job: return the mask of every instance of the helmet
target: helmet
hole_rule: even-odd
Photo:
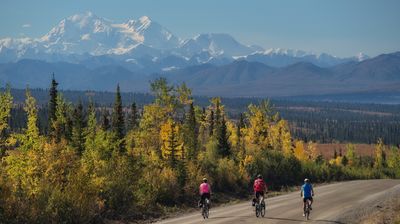
[[[306,179],[305,177],[304,182],[309,182],[310,181],[307,177]]]
[[[207,182],[207,178],[204,177],[203,180],[203,182]]]
[[[261,174],[258,174],[257,177],[258,179],[262,179],[263,178]]]

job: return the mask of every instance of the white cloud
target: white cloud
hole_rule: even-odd
[[[30,28],[31,26],[31,24],[24,24],[23,23],[22,28]]]
[[[90,40],[91,38],[90,39],[90,34],[85,34],[81,36],[81,40]]]

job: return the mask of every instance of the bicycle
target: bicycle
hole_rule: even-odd
[[[208,219],[209,215],[209,200],[210,199],[206,198],[204,199],[204,203],[202,203],[202,212],[201,210],[203,218],[204,219],[208,218],[206,219]]]
[[[265,215],[266,211],[264,197],[260,195],[258,201],[256,201],[255,208],[256,217],[259,217],[261,215],[263,218]]]
[[[310,212],[311,211],[310,206],[311,201],[308,199],[307,198],[304,210],[304,215],[306,220],[309,220]]]

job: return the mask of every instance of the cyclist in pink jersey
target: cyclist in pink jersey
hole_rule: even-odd
[[[211,187],[210,186],[207,182],[208,182],[206,178],[203,178],[203,182],[204,183],[200,184],[199,189],[199,193],[201,197],[200,201],[199,202],[199,207],[201,207],[203,203],[206,198],[209,200],[210,200],[211,191]]]

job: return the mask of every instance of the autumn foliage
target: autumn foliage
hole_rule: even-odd
[[[49,118],[51,122],[47,132],[39,129],[37,122],[37,104],[27,88],[24,109],[26,113],[26,128],[19,133],[9,133],[8,123],[13,105],[9,88],[0,94],[0,155],[1,159],[0,180],[0,222],[13,223],[77,223],[100,222],[106,219],[136,219],[161,215],[164,207],[182,205],[195,206],[198,197],[197,190],[203,176],[208,178],[214,193],[213,200],[218,201],[221,194],[227,194],[235,197],[248,195],[251,190],[251,183],[256,174],[263,174],[270,188],[274,189],[297,184],[306,176],[315,181],[324,181],[360,178],[399,177],[400,156],[398,150],[388,149],[380,140],[377,145],[375,158],[369,162],[355,154],[353,146],[349,144],[346,155],[338,156],[327,162],[318,154],[314,143],[291,139],[289,124],[276,113],[269,101],[263,101],[256,105],[249,105],[247,110],[238,120],[230,119],[220,98],[212,98],[208,107],[200,108],[193,100],[190,89],[184,84],[177,86],[170,85],[161,77],[150,84],[155,98],[153,103],[139,107],[133,102],[127,107],[123,107],[118,87],[113,108],[96,108],[94,102],[85,108],[82,104],[73,105],[65,100],[61,94],[57,92],[55,79],[52,83]]]

